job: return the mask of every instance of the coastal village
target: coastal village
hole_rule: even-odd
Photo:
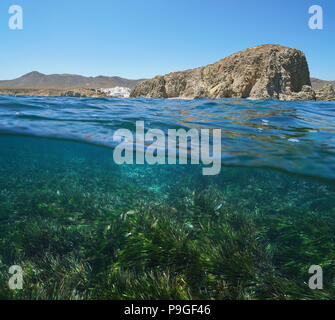
[[[129,98],[131,89],[126,87],[114,87],[112,88],[97,88],[99,89],[91,88],[93,89],[87,88],[61,89],[55,88],[30,89],[20,88],[0,88],[0,95],[29,96],[40,96],[55,97],[59,96],[66,97],[78,97],[76,98],[85,97],[108,97],[125,98]]]

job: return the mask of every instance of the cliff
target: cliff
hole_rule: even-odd
[[[314,100],[318,97],[311,86],[309,70],[306,58],[303,52],[299,50],[278,45],[260,45],[231,55],[213,64],[198,68],[179,72],[175,72],[138,83],[131,93],[131,97],[182,98],[223,98],[230,97],[237,98],[260,99],[303,100]],[[319,91],[318,99],[322,99],[323,91]]]

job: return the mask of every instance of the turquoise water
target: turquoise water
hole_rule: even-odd
[[[0,297],[10,299],[234,299],[331,299],[335,296],[335,102],[303,102],[253,101],[229,99],[215,100],[173,100],[149,99],[2,97],[0,104]],[[185,129],[220,128],[222,133],[221,173],[213,176],[203,176],[201,165],[116,165],[113,160],[113,152],[116,145],[112,138],[114,131],[124,128],[135,132],[135,121],[145,121],[145,129]],[[7,287],[10,265],[21,265],[24,271],[23,290],[11,290]],[[320,265],[323,269],[324,290],[311,290],[308,286],[310,265]]]
[[[146,129],[161,129],[166,133],[168,129],[217,128],[222,129],[222,163],[226,165],[275,168],[293,173],[335,180],[335,102],[304,102],[254,101],[230,99],[185,101],[181,100],[145,99],[88,98],[84,99],[29,97],[8,97],[2,96],[0,102],[0,134],[45,137],[79,141],[113,147],[115,143],[111,137],[117,129],[123,128],[135,131],[135,121],[144,121]]]

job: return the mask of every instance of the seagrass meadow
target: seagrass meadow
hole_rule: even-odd
[[[19,125],[40,132],[54,126],[56,122],[49,124],[53,108],[61,110],[64,122],[69,121],[64,105],[78,104],[76,99],[61,100],[62,106],[53,106],[57,101],[47,100],[49,116],[37,119],[23,111],[21,97],[16,103],[10,102],[14,118],[7,117],[2,104],[0,147],[0,299],[335,299],[335,187],[330,160],[333,155],[331,146],[318,160],[318,139],[313,139],[313,153],[305,146],[304,137],[309,137],[311,127],[296,120],[305,129],[295,128],[296,136],[287,114],[292,105],[284,105],[279,116],[269,106],[269,113],[264,115],[264,109],[250,109],[250,127],[242,114],[239,122],[236,112],[231,124],[257,131],[256,119],[268,119],[257,142],[268,144],[264,152],[268,152],[272,145],[281,156],[286,152],[286,162],[279,162],[263,153],[261,159],[267,163],[253,162],[247,166],[223,164],[220,174],[213,176],[203,176],[201,165],[118,165],[113,162],[113,149],[73,139],[54,138],[50,135],[31,135],[27,129],[25,134],[13,132]],[[23,268],[23,290],[11,290],[8,285],[9,267],[17,264]],[[307,284],[311,276],[308,272],[311,265],[320,265],[323,271],[323,290],[311,290]],[[205,125],[230,129],[229,135],[241,141],[248,135],[250,145],[258,136],[238,130],[232,135],[232,127],[218,122],[213,126],[213,117]],[[282,135],[300,140],[301,144],[293,150],[292,144],[286,140],[275,144],[274,133],[276,129]],[[184,114],[191,111],[190,102],[184,102],[183,126],[189,121],[197,122]],[[285,127],[275,127],[275,117],[290,123]],[[87,127],[75,127],[87,135],[93,120],[87,120]],[[198,101],[195,108],[214,108],[212,101],[207,105]],[[97,114],[96,101],[83,101]],[[332,136],[330,120],[322,135]],[[116,104],[114,99],[105,99],[103,105]],[[30,101],[30,106],[41,105],[42,100]],[[273,130],[269,136],[264,136],[265,130]],[[73,116],[71,124],[78,125]],[[139,99],[138,104],[149,103]],[[165,118],[167,111],[162,106]],[[12,131],[4,132],[11,126]],[[277,161],[278,166],[271,165]]]

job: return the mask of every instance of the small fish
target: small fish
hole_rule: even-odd
[[[222,203],[218,205],[215,209],[215,211],[219,210],[222,206]]]
[[[193,229],[194,228],[193,224],[189,223],[191,222],[186,222],[188,223],[185,223],[185,226],[190,229]]]

